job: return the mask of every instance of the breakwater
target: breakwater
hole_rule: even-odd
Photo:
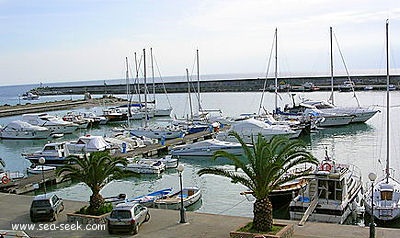
[[[201,91],[204,92],[238,92],[261,91],[263,90],[265,82],[265,78],[250,78],[246,79],[214,80],[200,81]],[[127,91],[127,84],[118,84],[116,85],[88,85],[84,86],[44,87],[39,87],[31,90],[40,95],[59,95],[82,94],[86,92],[93,94],[125,94]],[[301,85],[307,82],[311,82],[320,88],[320,90],[330,90],[331,81],[330,76],[304,76],[300,77],[282,77],[278,78],[278,85],[289,85],[292,87],[285,87],[285,90],[302,91]],[[367,85],[373,85],[375,90],[386,89],[386,75],[358,75],[349,77],[355,84],[355,90],[362,90]],[[169,93],[182,93],[187,92],[188,85],[187,82],[170,82],[166,83],[155,83],[155,93],[164,93],[165,91]],[[348,76],[339,76],[334,78],[335,86],[335,90],[339,89],[339,85],[348,80]],[[391,84],[399,85],[400,81],[400,75],[395,75],[390,77]],[[128,86],[131,93],[137,92],[137,88],[143,88],[143,84],[137,85],[132,84]],[[272,89],[272,85],[274,85],[274,78],[268,78],[267,82],[267,89]],[[153,89],[152,85],[149,85],[150,91],[151,93]],[[197,88],[194,84],[191,88]],[[197,82],[192,83],[197,84]]]

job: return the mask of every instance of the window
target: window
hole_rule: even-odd
[[[393,195],[393,191],[381,191],[381,199],[384,200],[392,200]]]
[[[129,210],[116,210],[112,211],[112,212],[110,216],[111,218],[122,219],[127,219],[131,218],[131,214]]]

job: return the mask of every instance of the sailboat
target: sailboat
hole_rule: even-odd
[[[334,88],[333,83],[334,79],[333,66],[332,28],[330,27],[331,63],[331,93],[330,97],[328,101],[314,100],[309,100],[307,99],[302,101],[301,104],[317,109],[322,113],[331,113],[342,114],[347,115],[352,117],[349,123],[364,123],[375,115],[378,111],[378,110],[370,108],[360,106],[358,100],[357,100],[358,106],[356,107],[340,107],[334,105]],[[346,84],[348,91],[353,91],[355,99],[357,99],[355,92],[354,91],[354,84],[351,80],[349,76],[348,79],[344,84]],[[346,72],[347,68],[345,64]]]
[[[145,115],[144,120],[144,125],[145,126],[132,129],[130,129],[130,134],[139,137],[145,136],[146,137],[156,139],[160,139],[162,140],[176,138],[184,136],[184,135],[183,131],[179,128],[172,126],[163,127],[161,126],[153,127],[149,127],[148,125],[148,121],[149,115],[148,117],[149,109],[148,111],[147,93],[146,70],[145,49],[143,49],[144,77],[144,88],[145,86],[144,93],[144,111]]]
[[[386,68],[387,74],[387,86],[386,101],[387,105],[386,120],[386,167],[384,176],[379,178],[375,181],[373,181],[372,187],[366,192],[364,197],[365,205],[365,211],[379,221],[391,221],[396,219],[400,217],[400,183],[393,176],[390,172],[389,162],[390,158],[389,133],[389,118],[390,113],[389,94],[389,85],[390,80],[389,67],[389,47],[388,28],[389,24],[387,20],[386,25],[386,58],[387,64]]]

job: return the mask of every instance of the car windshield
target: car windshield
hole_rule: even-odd
[[[127,219],[131,218],[131,212],[126,210],[116,210],[112,211],[112,212],[110,216],[111,218],[120,219]]]
[[[49,207],[50,205],[50,204],[49,200],[35,200],[34,202],[33,200],[32,206],[35,207]]]

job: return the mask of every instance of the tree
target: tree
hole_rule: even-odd
[[[272,214],[272,205],[269,196],[270,192],[284,183],[304,175],[300,174],[290,174],[288,171],[298,165],[306,163],[318,164],[317,159],[308,152],[303,141],[299,140],[290,140],[286,137],[282,136],[275,136],[268,142],[260,133],[255,144],[252,140],[253,146],[246,144],[235,131],[230,133],[241,143],[244,152],[243,156],[239,157],[222,150],[214,152],[213,159],[222,158],[227,158],[232,162],[236,169],[219,168],[217,167],[205,168],[198,171],[199,175],[209,174],[223,176],[231,179],[232,183],[239,183],[249,188],[252,192],[256,200],[253,209],[253,223],[252,228],[260,232],[266,232],[271,230],[273,221]]]
[[[89,154],[85,154],[83,158],[76,156],[69,156],[68,161],[69,163],[64,166],[57,169],[57,176],[58,176],[65,172],[65,176],[75,180],[83,182],[91,189],[92,193],[89,206],[87,210],[89,214],[95,214],[98,209],[103,205],[104,199],[100,193],[101,189],[112,180],[123,175],[123,171],[115,165],[120,164],[127,165],[127,159],[119,157],[111,157],[108,152],[104,151],[100,152],[93,152]]]

